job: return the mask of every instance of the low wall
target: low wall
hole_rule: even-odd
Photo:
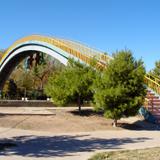
[[[55,106],[52,102],[44,100],[30,100],[26,101],[18,100],[0,100],[0,107],[6,107],[4,106],[13,107],[53,107]]]

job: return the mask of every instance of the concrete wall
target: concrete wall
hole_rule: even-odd
[[[26,101],[16,100],[0,100],[0,107],[55,107],[55,106],[52,102],[46,101],[40,100],[42,101],[37,100],[39,101],[33,100]]]

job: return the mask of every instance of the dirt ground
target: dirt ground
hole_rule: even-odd
[[[29,130],[44,131],[50,131],[55,133],[70,132],[77,132],[90,131],[101,130],[112,129],[111,125],[112,121],[110,120],[106,120],[102,115],[96,114],[91,110],[85,109],[80,116],[78,112],[76,109],[68,110],[64,109],[54,109],[50,108],[49,111],[53,114],[47,114],[43,115],[37,114],[31,115],[33,114],[21,114],[19,113],[18,115],[14,114],[9,115],[5,114],[0,115],[0,127],[18,128],[23,129]]]
[[[125,149],[135,149],[149,147],[159,147],[160,142],[159,131],[151,128],[146,129],[139,127],[136,122],[143,122],[144,127],[149,125],[146,124],[137,117],[133,117],[125,119],[119,120],[119,127],[115,128],[112,127],[112,120],[104,118],[102,114],[98,114],[93,112],[92,108],[83,108],[83,111],[81,115],[78,114],[77,109],[72,107],[68,108],[36,107],[0,107],[0,147],[1,151],[0,160],[38,160],[54,160],[52,159],[59,160],[85,160],[89,158],[94,154],[100,152],[105,152],[110,150]]]
[[[28,130],[45,131],[47,131],[57,133],[78,132],[94,131],[107,130],[119,130],[123,129],[124,124],[123,122],[123,126],[119,125],[121,127],[113,128],[112,125],[112,120],[104,118],[102,114],[95,113],[91,108],[89,109],[83,109],[82,113],[80,116],[77,110],[77,108],[61,109],[57,108],[36,108],[37,114],[35,114],[35,108],[34,110],[34,114],[32,114],[31,107],[26,108],[21,108],[19,107],[15,108],[11,107],[6,108],[2,107],[4,108],[0,108],[0,127],[12,128],[16,128]],[[129,125],[130,128],[134,128],[138,126],[133,125]],[[26,113],[29,108],[30,110],[30,114]],[[6,112],[2,113],[3,110],[7,110],[7,115]],[[25,113],[21,111],[25,109]],[[16,109],[17,111],[18,114],[16,114]],[[48,113],[46,114],[41,114],[43,113]]]

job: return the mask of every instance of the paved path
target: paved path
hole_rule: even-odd
[[[55,114],[52,112],[55,110],[64,110],[71,111],[79,109],[76,107],[32,107],[34,106],[30,107],[29,106],[27,107],[17,107],[3,106],[5,107],[0,106],[0,114],[11,115],[25,115],[29,114],[34,115],[51,115]],[[83,107],[83,110],[87,109],[91,109],[94,107]]]
[[[98,131],[90,133],[91,132],[75,133],[70,133],[64,134],[66,133],[57,134],[46,132],[41,132],[25,130],[15,129],[4,128],[0,128],[0,143],[11,142],[18,145],[0,153],[0,160],[59,160],[86,160],[90,157],[97,152],[120,149],[133,149],[151,147],[160,146],[160,131],[130,131],[126,130],[116,131]]]
[[[4,115],[10,114],[8,115],[17,114],[15,115],[19,114],[24,115],[31,114],[35,115],[36,114],[44,114],[42,115],[54,114],[50,111],[48,110],[52,107],[0,107],[0,114],[6,114]]]

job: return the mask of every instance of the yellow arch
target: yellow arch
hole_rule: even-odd
[[[92,49],[79,43],[71,41],[58,38],[47,37],[45,36],[35,35],[31,35],[18,40],[12,45],[9,47],[3,56],[0,62],[0,64],[7,55],[15,48],[19,45],[24,43],[28,41],[36,41],[48,43],[48,44],[53,45],[59,48],[82,61],[88,64],[90,64],[92,58],[95,58],[97,61],[97,67],[99,68],[103,68],[106,66],[106,62],[113,58],[107,55],[102,52]]]
[[[105,54],[104,53],[93,49],[81,44],[82,43],[74,42],[72,41],[59,38],[56,38],[38,35],[32,35],[20,39],[18,40],[12,45],[8,48],[3,56],[0,61],[0,65],[3,61],[12,50],[17,47],[17,46],[30,41],[35,41],[44,42],[57,47],[75,57],[84,62],[88,64],[90,64],[92,58],[95,58],[97,61],[97,66],[98,68],[102,68],[106,67],[107,62],[113,58]],[[154,90],[159,94],[160,94],[160,80],[157,78],[146,73],[144,81],[147,85],[149,87]]]

